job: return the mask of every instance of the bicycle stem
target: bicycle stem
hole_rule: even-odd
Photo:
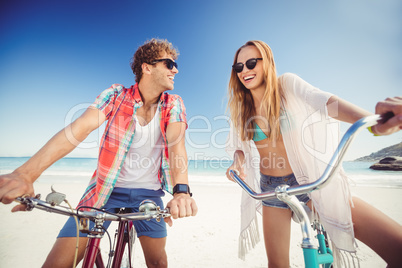
[[[282,201],[286,203],[291,209],[296,216],[298,218],[302,233],[302,248],[313,248],[317,250],[318,246],[315,242],[314,235],[310,227],[311,224],[308,216],[307,215],[306,211],[301,204],[297,197],[293,195],[289,195],[285,190],[290,186],[286,185],[282,185],[277,187],[277,198]]]

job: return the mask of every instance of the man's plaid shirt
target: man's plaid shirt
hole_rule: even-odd
[[[113,190],[121,169],[131,145],[135,132],[136,120],[135,116],[136,112],[143,104],[138,88],[138,83],[128,89],[116,83],[114,85],[102,92],[91,106],[100,110],[106,115],[107,122],[103,136],[101,140],[97,169],[94,174],[78,206],[87,206],[99,208],[105,205]],[[161,184],[161,188],[172,193],[173,184],[169,169],[168,148],[168,142],[166,136],[166,130],[169,123],[178,122],[183,122],[187,123],[185,107],[182,100],[179,96],[164,92],[161,96],[158,105],[158,109],[160,124],[164,145],[162,152],[162,159],[160,164],[159,177]]]

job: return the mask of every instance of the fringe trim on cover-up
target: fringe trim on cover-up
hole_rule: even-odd
[[[248,227],[241,231],[241,233],[239,237],[239,244],[238,257],[244,261],[245,259],[245,255],[252,249],[253,249],[260,240],[260,237],[258,227],[257,217],[255,217],[253,221],[252,220]]]
[[[342,250],[336,247],[336,246],[329,236],[328,237],[328,242],[330,242],[332,253],[333,251],[333,256],[334,260],[332,266],[334,268],[350,268],[348,267],[359,268],[360,266],[360,260],[357,256],[356,252],[351,252],[346,250]],[[318,213],[315,209],[315,205],[312,205],[312,211],[313,219],[318,221],[319,223],[320,221],[320,217]],[[350,201],[353,207],[353,202],[351,198]],[[357,249],[357,244],[355,240],[355,246]],[[337,224],[330,222],[334,225],[336,225]]]
[[[331,242],[334,260],[333,265],[334,268],[347,268],[351,267],[356,268],[360,268],[360,261],[355,252],[350,252],[336,248],[336,247],[332,241]]]

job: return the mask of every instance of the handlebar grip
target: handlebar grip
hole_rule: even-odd
[[[381,117],[378,122],[382,124],[386,123],[389,119],[395,116],[395,114],[394,113],[390,111],[391,112],[388,112],[384,114],[381,115]]]

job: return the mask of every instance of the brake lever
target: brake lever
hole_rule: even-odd
[[[160,210],[160,214],[163,218],[168,217],[170,217],[171,216],[170,211],[170,209],[168,208],[164,208],[166,209]]]
[[[160,223],[161,219],[166,218],[171,216],[169,208],[162,209],[162,211],[158,206],[158,214],[155,219],[158,223],[159,221]]]
[[[35,207],[35,205],[33,199],[35,199],[40,200],[41,194],[37,194],[36,196],[32,198],[27,194],[20,197],[17,197],[15,200],[15,202],[17,202],[23,205],[26,205],[26,211],[32,211]]]

